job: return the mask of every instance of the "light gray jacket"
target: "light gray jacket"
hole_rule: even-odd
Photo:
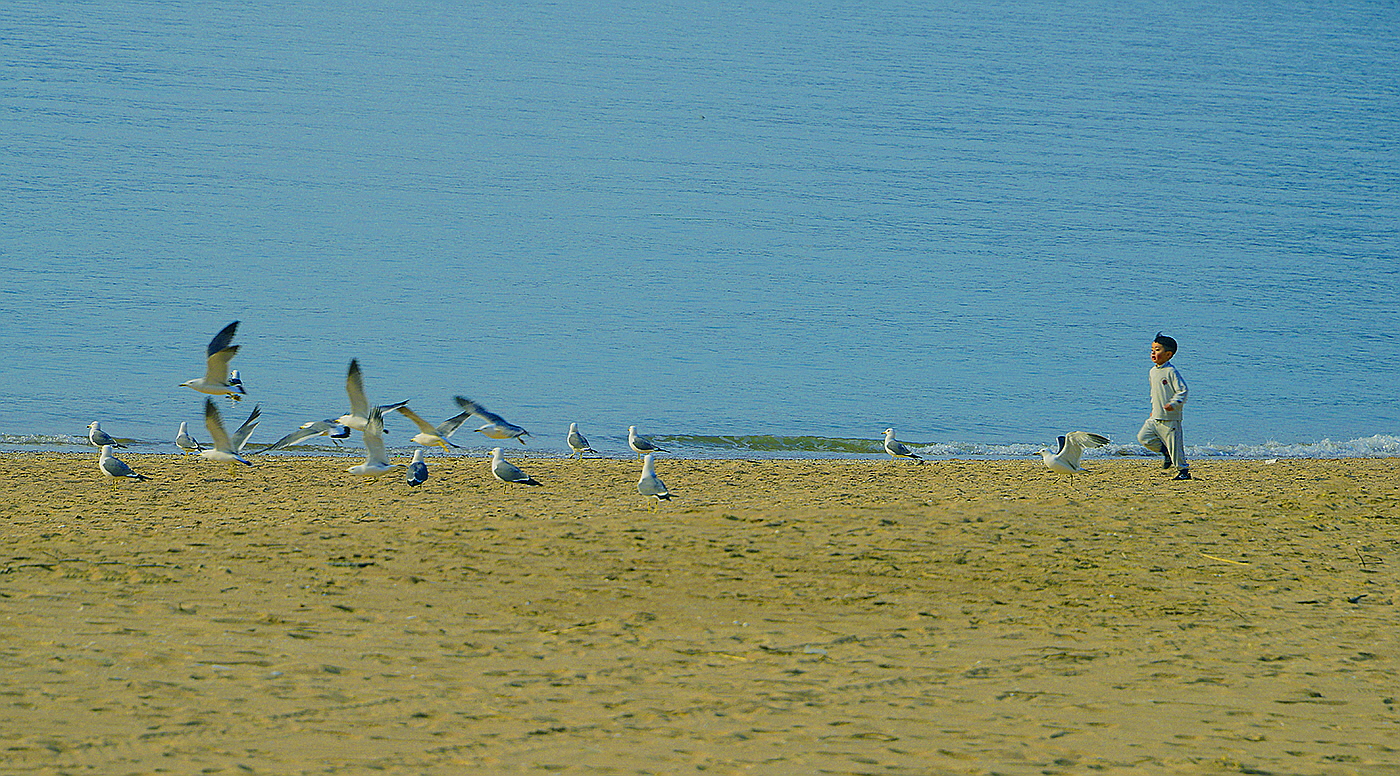
[[[1151,418],[1156,420],[1173,421],[1181,421],[1183,405],[1187,398],[1188,388],[1185,380],[1173,364],[1169,362],[1161,366],[1154,365],[1149,372],[1152,411]],[[1163,408],[1170,403],[1174,409],[1168,410]]]

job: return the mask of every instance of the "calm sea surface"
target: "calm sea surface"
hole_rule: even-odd
[[[533,431],[532,451],[557,452],[574,420],[601,451],[623,454],[629,424],[692,455],[858,453],[887,427],[935,454],[1021,454],[1071,428],[1107,432],[1129,453],[1147,407],[1148,341],[1160,329],[1182,342],[1176,361],[1192,387],[1185,434],[1199,455],[1400,455],[1400,6],[1393,2],[1205,3],[1040,2],[680,3],[203,2],[15,0],[0,7],[0,440],[8,450],[68,444],[93,420],[142,449],[167,451],[180,420],[200,426],[202,396],[177,385],[201,374],[207,340],[229,320],[242,320],[235,363],[264,412],[255,443],[345,410],[344,368],[359,357],[374,400],[405,400],[434,421],[456,412],[450,396],[464,393]],[[408,423],[390,422],[391,444],[406,444]]]

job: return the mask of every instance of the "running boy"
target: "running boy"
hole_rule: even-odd
[[[1177,341],[1159,332],[1152,341],[1150,354],[1154,365],[1149,372],[1152,413],[1138,433],[1138,441],[1148,449],[1164,456],[1163,469],[1175,466],[1178,470],[1175,480],[1192,480],[1185,456],[1181,422],[1183,406],[1187,396],[1187,385],[1180,373],[1170,361],[1177,350]]]

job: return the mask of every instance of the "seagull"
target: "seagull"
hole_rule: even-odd
[[[542,485],[533,478],[514,465],[504,460],[502,454],[502,448],[497,447],[492,450],[492,473],[499,480],[503,482],[537,486]]]
[[[99,453],[99,468],[106,476],[114,478],[122,477],[137,480],[147,480],[148,478],[135,472],[124,462],[116,458],[113,453],[113,445],[103,444]]]
[[[239,321],[235,320],[223,328],[210,342],[207,348],[207,365],[205,375],[201,378],[190,380],[179,385],[183,387],[188,387],[199,392],[212,395],[226,395],[237,401],[241,399],[240,394],[246,394],[240,379],[237,383],[230,379],[229,362],[237,353],[239,347],[230,344],[235,334]]]
[[[228,380],[228,384],[240,393],[247,394],[240,376],[239,370],[235,369],[230,371]],[[231,396],[235,401],[240,400],[235,396]]]
[[[899,457],[905,457],[913,459],[916,463],[922,465],[923,459],[912,451],[902,443],[895,439],[895,432],[893,428],[887,428],[884,433],[884,450],[891,455],[893,461]]]
[[[332,422],[357,430],[364,431],[370,412],[370,406],[364,388],[362,374],[357,359],[352,359],[347,370],[346,388],[351,410]],[[380,405],[379,409],[384,412],[400,408],[407,404],[407,401],[386,405]],[[380,433],[383,430],[381,420]]]
[[[419,448],[415,450],[413,459],[407,468],[407,483],[411,486],[421,485],[429,478],[428,468],[424,460],[425,448]]]
[[[211,438],[212,449],[205,449],[198,452],[200,456],[229,464],[240,463],[251,466],[251,462],[242,457],[241,451],[253,429],[259,423],[260,406],[256,406],[246,421],[231,435],[225,430],[220,413],[212,399],[206,398],[205,405],[205,424]]]
[[[658,452],[668,452],[670,451],[658,447],[649,440],[645,438],[638,436],[636,432],[636,426],[629,426],[628,433],[628,441],[629,447],[639,454],[639,460],[644,454]]]
[[[104,445],[109,445],[115,448],[124,448],[127,446],[120,443],[101,429],[98,421],[93,421],[88,425],[89,433],[88,438],[92,445],[100,447]]]
[[[567,437],[567,443],[571,450],[578,455],[581,461],[584,452],[595,453],[597,452],[590,447],[588,441],[578,430],[577,423],[571,423]]]
[[[411,420],[420,431],[410,440],[422,446],[439,446],[446,452],[452,447],[462,447],[447,440],[474,412],[467,409],[435,426],[430,424],[406,406],[396,407],[398,412]]]
[[[658,505],[661,500],[668,500],[672,498],[664,483],[657,477],[654,471],[653,455],[649,453],[644,456],[642,472],[637,487],[639,493],[643,496],[655,496]]]
[[[391,464],[388,460],[383,438],[382,408],[376,407],[370,411],[363,430],[363,436],[367,454],[365,462],[348,468],[348,473],[373,476],[380,476],[401,467],[401,464]]]
[[[1100,434],[1081,431],[1075,431],[1057,437],[1057,447],[1054,454],[1048,449],[1041,449],[1040,454],[1046,466],[1052,470],[1069,475],[1071,486],[1074,473],[1087,471],[1080,466],[1080,460],[1084,449],[1101,447],[1109,443],[1110,439]]]
[[[177,435],[174,441],[177,447],[186,452],[198,452],[204,449],[200,443],[188,433],[188,422],[181,422]]]
[[[318,435],[325,435],[338,445],[340,440],[348,438],[352,430],[333,419],[326,419],[319,421],[313,421],[302,424],[299,429],[286,435],[270,445],[249,454],[256,454],[288,447],[310,437]]]
[[[523,437],[529,435],[528,431],[521,427],[510,423],[500,416],[489,411],[479,404],[465,397],[455,396],[455,400],[463,409],[479,416],[488,422],[483,426],[474,430],[491,439],[517,439],[522,445],[526,444]]]

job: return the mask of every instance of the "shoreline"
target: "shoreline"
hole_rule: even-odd
[[[1176,484],[1151,460],[1092,459],[1072,484],[1037,461],[657,460],[657,472],[676,497],[658,507],[636,494],[637,460],[529,458],[524,468],[545,485],[535,489],[495,482],[482,458],[440,458],[422,487],[346,474],[350,459],[278,456],[239,470],[192,456],[140,454],[145,482],[107,482],[93,454],[0,454],[0,509],[8,525],[0,542],[0,662],[5,668],[0,734],[15,769],[40,771],[150,767],[313,773],[369,767],[399,773],[549,771],[610,773],[705,772],[1062,773],[1140,767],[1156,772],[1386,773],[1400,766],[1400,660],[1394,638],[1400,547],[1400,459],[1192,461],[1197,480]]]

